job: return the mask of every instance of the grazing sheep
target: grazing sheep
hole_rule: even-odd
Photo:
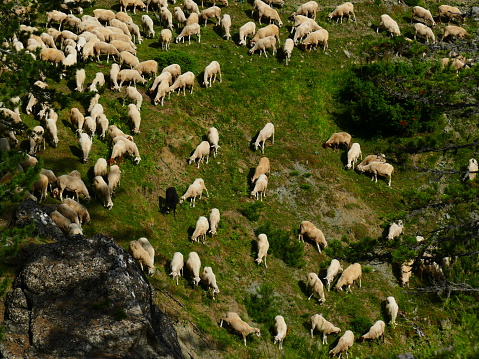
[[[199,24],[195,23],[193,23],[185,26],[177,37],[175,41],[177,44],[181,39],[184,44],[184,39],[187,35],[188,39],[188,43],[191,44],[191,39],[190,41],[192,35],[196,35],[199,43],[201,39],[200,29],[201,29]]]
[[[108,128],[108,134],[111,140],[115,139],[118,136],[120,136],[130,140],[133,140],[132,136],[127,135],[116,126],[114,125],[110,125]]]
[[[107,161],[103,158],[99,158],[95,164],[94,167],[93,172],[95,177],[98,176],[103,176],[101,177],[107,176],[108,172],[108,166]]]
[[[120,61],[120,67],[124,66],[122,65],[124,64],[128,66],[132,69],[140,63],[139,58],[127,51],[121,51],[120,54],[120,58],[119,63]]]
[[[202,191],[205,190],[207,194],[207,197],[209,197],[208,191],[205,186],[204,181],[202,178],[197,178],[188,188],[184,195],[180,197],[180,205],[185,199],[192,198],[192,199],[189,206],[195,207],[195,201],[196,197],[202,198]]]
[[[309,291],[310,295],[308,298],[309,301],[315,293],[316,294],[318,295],[318,300],[320,303],[325,302],[324,287],[321,280],[319,278],[317,274],[313,272],[312,272],[308,274],[308,293]]]
[[[166,7],[161,7],[160,11],[160,15],[161,21],[166,23],[168,28],[171,30],[173,30],[173,16],[169,9]]]
[[[143,101],[143,98],[141,94],[135,87],[129,86],[128,86],[126,90],[126,96],[128,100],[134,101],[136,102],[135,106],[137,107],[138,111],[141,110],[141,106]]]
[[[253,183],[258,179],[260,175],[265,174],[265,175],[270,173],[270,162],[268,158],[266,157],[262,157],[259,162],[258,166],[256,167],[255,172],[252,178],[251,177],[251,182]]]
[[[61,63],[65,60],[65,56],[63,52],[63,51],[57,49],[49,48],[42,48],[41,52],[40,53],[40,60],[43,61],[52,63],[57,65]]]
[[[188,17],[185,26],[193,24],[199,24],[199,13],[191,13]]]
[[[32,130],[29,136],[30,147],[29,154],[30,155],[35,156],[39,150],[44,149],[46,148],[45,143],[44,132],[45,132],[43,127],[41,126],[35,126]]]
[[[118,75],[120,71],[120,68],[118,64],[114,63],[113,63],[110,70],[110,78],[111,90],[114,91],[120,91],[120,88],[118,84]]]
[[[177,286],[179,283],[179,277],[183,275],[184,261],[183,255],[179,252],[175,252],[172,259],[170,263],[171,273],[168,275],[171,275],[176,282]]]
[[[62,175],[57,178],[57,188],[53,192],[53,196],[63,202],[63,193],[65,190],[70,192],[74,192],[77,202],[79,201],[79,196],[82,195],[85,197],[86,202],[89,202],[90,196],[87,188],[81,178],[74,177],[70,175]],[[69,203],[67,204],[71,207]]]
[[[204,80],[203,84],[207,87],[211,87],[214,81],[215,83],[217,74],[219,74],[219,80],[220,84],[222,81],[222,77],[220,64],[216,61],[212,61],[210,64],[205,67],[204,74]]]
[[[390,225],[388,233],[386,237],[389,240],[391,240],[395,238],[398,238],[403,231],[404,228],[402,220],[398,220],[397,223],[395,222],[390,223]]]
[[[283,47],[283,51],[285,58],[285,64],[287,67],[290,60],[292,52],[294,48],[294,43],[293,39],[287,38],[289,39],[286,39]]]
[[[442,59],[441,60],[441,70],[443,70],[446,66],[455,69],[458,75],[459,70],[465,67],[469,67],[466,63],[470,60],[465,59],[462,55],[452,59],[447,57]]]
[[[71,223],[70,220],[65,217],[57,211],[55,209],[50,215],[50,217],[57,226],[64,234],[68,234],[69,232],[69,227]]]
[[[262,6],[258,8],[258,13],[259,23],[261,26],[261,19],[264,18],[269,19],[270,23],[276,22],[278,27],[282,27],[283,23],[280,18],[278,12],[274,9],[268,6]]]
[[[97,127],[100,131],[100,139],[104,140],[105,138],[106,133],[109,126],[109,122],[105,114],[103,113],[99,115],[99,116],[97,119]]]
[[[45,121],[45,128],[48,135],[54,148],[56,148],[58,144],[59,141],[58,136],[58,132],[56,123],[56,119],[51,118],[47,118]]]
[[[105,81],[104,74],[100,72],[95,73],[95,77],[92,82],[88,89],[90,90],[88,91],[98,92],[97,86],[103,87],[105,85]]]
[[[314,224],[309,221],[302,221],[300,225],[298,240],[304,242],[304,236],[315,243],[320,254],[322,245],[323,249],[327,247],[327,242],[322,231],[315,226]]]
[[[195,150],[189,159],[189,165],[197,160],[197,167],[199,168],[200,164],[204,159],[206,156],[206,163],[208,163],[208,161],[210,150],[210,145],[208,141],[202,141],[196,148]]]
[[[78,143],[80,148],[82,152],[82,161],[83,163],[87,163],[89,159],[89,156],[92,144],[92,141],[89,135],[85,133],[81,132],[80,134],[79,132],[79,138]]]
[[[217,6],[212,6],[212,7],[205,9],[201,12],[200,16],[205,22],[204,26],[206,27],[207,23],[209,19],[215,19],[215,26],[216,24],[217,26],[220,21],[221,14],[221,10],[222,9]]]
[[[91,137],[89,138],[93,138],[93,137],[96,132],[96,121],[90,116],[86,116],[85,118],[84,127],[85,133]]]
[[[401,274],[400,279],[399,277],[399,282],[402,287],[408,287],[409,285],[410,278],[412,274],[412,268],[414,261],[415,260],[410,260],[403,263],[400,268]]]
[[[360,165],[357,166],[357,170],[361,173],[363,173],[366,171],[371,173],[372,175],[371,180],[375,180],[376,184],[378,175],[389,178],[388,186],[390,187],[391,185],[392,174],[394,173],[394,168],[391,164],[379,162],[371,162],[370,164],[362,166]]]
[[[213,152],[214,159],[215,157],[216,159],[217,152],[220,147],[218,144],[219,142],[219,135],[218,130],[214,127],[212,127],[208,129],[207,136],[208,141]]]
[[[96,121],[99,116],[104,113],[104,111],[103,107],[100,103],[96,103],[91,109],[90,114],[90,116],[96,124]]]
[[[141,161],[141,159],[137,145],[132,141],[127,138],[120,138],[120,140],[116,143],[123,142],[124,142],[125,146],[126,153],[128,153],[132,158],[133,156],[133,161],[136,165],[137,164]]]
[[[325,319],[321,314],[315,314],[310,317],[311,323],[311,333],[312,339],[314,336],[314,330],[316,329],[322,332],[323,333],[322,344],[327,344],[327,335],[329,334],[342,332],[340,328],[336,327],[330,322]]]
[[[244,345],[246,346],[246,338],[249,334],[254,333],[259,337],[261,337],[260,329],[252,327],[242,320],[237,313],[233,312],[228,312],[225,317],[221,318],[220,327],[222,327],[224,322],[228,323],[232,328],[242,336],[244,341]]]
[[[132,55],[136,55],[137,51],[136,52],[136,47],[133,43],[128,37],[127,35],[115,33],[110,36],[111,39],[114,39],[109,42],[119,51],[117,52],[121,53],[122,51],[126,51],[132,54]]]
[[[136,41],[138,44],[141,44],[143,40],[139,28],[139,26],[135,24],[132,20],[128,20],[130,21],[126,21],[125,23],[127,26],[132,38],[132,40],[135,44]]]
[[[464,181],[469,180],[471,181],[475,179],[476,177],[477,171],[479,171],[479,168],[477,160],[473,158],[469,159],[467,171],[463,179]]]
[[[141,20],[141,25],[146,38],[150,37],[151,36],[153,39],[155,36],[154,26],[153,21],[148,15],[142,15]]]
[[[324,29],[319,29],[308,34],[304,40],[303,39],[302,46],[307,50],[305,51],[309,51],[312,49],[316,51],[318,51],[319,45],[323,45],[323,49],[324,53],[328,48],[328,45],[329,35],[328,31]]]
[[[207,286],[208,290],[211,288],[212,290],[212,299],[215,300],[215,295],[220,292],[220,291],[217,285],[216,278],[216,277],[211,267],[204,267],[203,272],[201,278],[202,279],[204,284]]]
[[[342,145],[346,145],[349,150],[351,147],[351,135],[345,132],[339,132],[337,133],[333,133],[329,139],[323,144],[323,148],[328,149],[326,148],[331,148],[335,151]]]
[[[432,15],[430,11],[420,6],[414,6],[412,10],[411,22],[411,24],[414,18],[418,18],[424,21],[427,26],[428,21],[433,28],[436,24]]]
[[[110,189],[105,181],[102,176],[95,176],[93,180],[93,185],[96,195],[101,199],[102,203],[103,206],[109,210],[113,207],[113,203],[111,199],[111,193]]]
[[[40,192],[40,198],[38,202],[41,202],[46,199],[48,186],[49,184],[48,177],[40,173],[38,179],[34,182],[32,186],[33,188],[33,193],[38,192]]]
[[[177,21],[177,26],[179,27],[186,24],[187,20],[187,19],[184,12],[183,11],[180,7],[174,7],[174,12],[173,12],[175,20]]]
[[[263,155],[264,153],[264,148],[266,140],[270,138],[272,139],[272,144],[274,144],[274,125],[271,123],[267,123],[264,127],[259,133],[254,144],[255,150],[256,150],[261,147],[262,153]]]
[[[62,203],[67,205],[68,206],[77,213],[81,225],[88,224],[90,221],[90,216],[88,211],[86,207],[77,202],[74,199],[66,198],[62,201]]]
[[[255,197],[256,200],[258,200],[258,195],[261,202],[264,196],[265,197],[266,197],[266,193],[268,182],[268,178],[265,174],[261,174],[256,181],[255,184],[253,191],[251,193],[251,197]]]
[[[111,193],[114,194],[115,188],[119,186],[121,177],[121,171],[118,165],[114,165],[110,167],[110,171],[108,172],[108,176],[107,178],[108,182],[108,186],[110,190]]]
[[[399,36],[400,36],[400,30],[398,25],[396,21],[392,19],[389,15],[385,14],[384,14],[380,16],[381,20],[377,28],[377,32],[378,34],[380,28],[382,28],[387,32],[393,37],[394,35]]]
[[[120,11],[115,14],[115,18],[125,23],[133,21],[131,17],[124,12]]]
[[[155,94],[155,92],[158,86],[162,81],[166,81],[168,84],[168,88],[173,82],[171,73],[167,72],[163,72],[155,78],[149,90],[149,94],[151,95]]]
[[[88,112],[92,112],[94,107],[99,103],[100,96],[101,95],[97,93],[90,99],[90,103],[88,108]]]
[[[193,242],[197,242],[200,240],[198,239],[202,240],[202,243],[204,243],[209,226],[208,220],[205,216],[200,216],[197,221],[195,229],[191,237],[191,241]]]
[[[194,286],[198,286],[199,283],[201,279],[200,276],[201,261],[197,253],[195,252],[190,252],[188,256],[188,258],[186,262],[186,267],[190,273],[191,278],[192,277]]]
[[[463,20],[465,15],[456,7],[451,6],[447,5],[440,5],[438,9],[439,9],[439,13],[438,18],[439,22],[442,23],[442,18],[444,17],[448,18],[447,19],[449,25],[450,20],[455,19],[459,19],[459,22]]]
[[[174,216],[176,216],[176,207],[179,201],[179,198],[176,189],[173,187],[169,187],[166,189],[165,202],[165,209],[168,214],[170,210],[173,210]]]
[[[70,223],[69,227],[68,228],[68,234],[71,235],[83,235],[83,232],[81,228],[78,224],[74,223]]]
[[[154,262],[155,252],[154,248],[148,240],[147,238],[143,237],[142,237],[138,239],[138,241],[143,248],[149,255],[153,262]]]
[[[161,44],[162,50],[167,51],[170,49],[170,45],[172,40],[172,31],[169,29],[164,29],[162,30],[161,30],[159,39]]]
[[[84,87],[83,87],[86,77],[85,71],[82,67],[82,69],[77,69],[75,76],[75,78],[76,86],[75,91],[83,92],[84,91]]]
[[[174,80],[175,79],[180,75],[181,75],[181,69],[180,65],[176,64],[172,64],[168,66],[167,65],[164,69],[163,67],[162,73],[169,72]]]
[[[361,265],[358,263],[354,263],[346,268],[343,272],[336,285],[336,290],[341,291],[343,286],[347,285],[346,293],[347,291],[351,292],[351,286],[355,281],[359,281],[359,287],[361,287],[361,280],[362,272]]]
[[[199,14],[200,12],[197,4],[192,0],[185,0],[183,6],[183,10],[185,10],[189,13],[195,13]]]
[[[394,297],[390,296],[386,298],[386,311],[390,319],[390,320],[389,324],[394,327],[395,325],[397,315],[399,310],[398,305]]]
[[[145,74],[156,76],[158,72],[158,63],[154,60],[149,60],[141,62],[139,64],[134,67],[134,69],[138,71],[142,76]]]
[[[338,18],[337,23],[340,18],[341,23],[344,16],[346,16],[348,21],[351,14],[353,16],[353,20],[356,21],[356,19],[354,11],[354,6],[351,2],[347,2],[337,6],[334,11],[327,15],[329,19]]]
[[[350,148],[347,155],[347,162],[346,168],[349,169],[353,168],[359,157],[362,161],[362,154],[361,149],[359,143],[353,143]]]
[[[354,344],[354,335],[352,331],[348,330],[347,330],[341,338],[340,338],[336,347],[329,351],[329,354],[335,356],[339,353],[339,357],[341,357],[342,353],[346,353],[346,356],[348,356],[348,351],[350,347]]]
[[[133,126],[132,131],[133,134],[139,134],[140,132],[141,115],[139,111],[137,106],[134,104],[129,104],[128,107],[128,112],[127,117],[129,122],[131,122]]]
[[[280,44],[279,31],[279,27],[273,24],[271,24],[259,29],[250,42],[250,46],[253,47],[256,43],[258,40],[271,36],[275,37],[278,43],[279,44]]]
[[[127,7],[133,6],[133,14],[137,13],[136,12],[136,9],[137,5],[140,9],[144,10],[146,9],[146,5],[140,0],[120,0],[120,11],[126,12]]]
[[[65,203],[62,203],[57,206],[57,211],[65,217],[70,220],[71,223],[74,223],[80,226],[80,220],[77,213]]]
[[[380,153],[377,154],[369,155],[364,158],[360,163],[359,165],[364,166],[371,163],[372,162],[386,162],[386,157],[384,154]]]
[[[256,25],[255,23],[250,21],[240,27],[239,32],[239,40],[240,38],[239,45],[242,46],[246,46],[246,41],[248,37],[249,36],[253,36],[255,33],[256,29]]]
[[[330,291],[330,286],[334,279],[339,273],[343,271],[343,269],[340,264],[340,262],[336,259],[332,259],[332,260],[327,270],[327,273],[325,278],[327,285],[327,290]]]
[[[144,266],[148,267],[148,272],[149,276],[153,276],[155,272],[154,262],[154,258],[151,258],[149,254],[143,247],[140,242],[135,240],[136,241],[131,241],[129,244],[130,251],[134,259],[138,260],[139,263],[142,271],[144,270]]]
[[[213,236],[217,234],[217,229],[220,219],[220,213],[218,209],[217,208],[213,208],[210,212],[209,219],[209,230],[208,232]]]
[[[186,93],[186,88],[190,87],[190,94],[194,93],[193,92],[195,76],[193,72],[189,71],[185,73],[178,76],[173,84],[170,88],[170,92],[173,92],[178,89],[178,95],[180,94],[181,90],[182,88],[185,97]]]
[[[45,175],[48,179],[50,191],[52,191],[52,187],[54,183],[55,185],[57,181],[57,178],[54,173],[53,171],[42,168],[40,172],[41,174]]]
[[[309,1],[305,3],[300,5],[297,9],[291,16],[293,17],[297,15],[303,15],[309,17],[311,14],[311,18],[314,19],[316,18],[316,14],[319,6],[318,5],[315,1]]]
[[[111,20],[116,18],[115,14],[113,11],[104,9],[96,9],[94,10],[93,11],[93,16],[97,18],[100,21],[108,22]]]
[[[279,343],[279,350],[283,349],[282,343],[286,336],[288,327],[287,326],[285,322],[284,317],[278,314],[275,318],[275,322],[274,326],[276,331],[276,335],[274,338],[274,344]]]
[[[257,248],[258,250],[257,259],[254,260],[258,263],[258,265],[262,263],[262,262],[264,258],[265,267],[268,268],[267,265],[266,260],[267,254],[269,247],[269,242],[267,238],[267,234],[262,233],[258,235],[257,240]]]
[[[118,75],[118,79],[120,82],[119,86],[122,87],[123,83],[125,82],[129,82],[129,83],[133,82],[134,87],[135,86],[137,81],[143,83],[141,84],[145,84],[147,81],[139,74],[137,70],[129,69],[124,69],[120,71]]]
[[[450,36],[451,37],[458,37],[461,39],[465,37],[465,36],[470,37],[470,34],[463,28],[459,26],[458,26],[449,25],[445,27],[443,35],[441,41],[443,41]]]
[[[223,34],[223,38],[224,36],[228,41],[231,37],[230,31],[231,25],[231,19],[230,15],[226,14],[224,14],[221,20],[221,26]]]
[[[367,340],[371,340],[377,339],[378,341],[382,338],[384,344],[384,337],[385,325],[384,321],[380,320],[379,320],[374,323],[366,334],[362,335],[360,338],[361,341]]]
[[[68,15],[60,11],[54,10],[49,12],[45,15],[47,16],[47,20],[45,26],[46,27],[48,28],[51,22],[54,22],[59,23],[59,31],[61,28],[61,26],[67,16]]]
[[[170,81],[168,80],[164,80],[160,82],[159,86],[157,86],[157,92],[153,102],[155,106],[159,103],[161,98],[161,104],[163,107],[165,97],[170,94]],[[171,76],[170,74],[170,78],[171,80]]]

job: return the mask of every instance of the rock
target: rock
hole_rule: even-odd
[[[415,359],[415,358],[411,353],[407,352],[406,353],[397,355],[396,359]]]

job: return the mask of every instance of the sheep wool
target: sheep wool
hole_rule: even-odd
[[[337,333],[341,332],[341,329],[335,326],[330,322],[325,319],[321,314],[315,314],[310,318],[311,324],[311,333],[312,339],[314,336],[314,331],[315,329],[323,333],[322,345],[323,344],[327,344],[327,335],[330,334]]]
[[[225,317],[221,318],[220,327],[222,327],[224,322],[228,323],[232,328],[242,336],[244,341],[244,345],[246,346],[246,338],[249,334],[254,333],[259,337],[261,337],[260,329],[252,327],[242,320],[237,313],[233,312],[228,312]]]

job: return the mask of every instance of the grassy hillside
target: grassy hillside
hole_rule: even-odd
[[[385,343],[380,345],[355,344],[352,349],[354,357],[388,358],[407,351],[423,357],[437,357],[433,350],[468,340],[460,337],[461,316],[435,294],[423,295],[399,287],[389,263],[363,262],[362,289],[354,286],[351,294],[328,292],[324,304],[306,298],[308,272],[324,273],[332,257],[318,253],[311,243],[301,244],[295,267],[288,266],[279,256],[269,253],[267,269],[255,263],[255,240],[259,227],[269,224],[276,234],[270,241],[286,236],[296,244],[299,222],[309,220],[322,229],[328,241],[337,240],[344,246],[367,237],[380,238],[389,220],[404,217],[404,195],[409,189],[427,186],[431,179],[430,175],[410,170],[411,164],[433,167],[439,163],[454,166],[454,155],[445,154],[419,155],[404,160],[396,151],[400,138],[361,138],[352,132],[354,140],[360,143],[364,155],[383,151],[395,168],[391,189],[381,178],[376,185],[368,176],[345,170],[346,153],[321,149],[321,144],[344,123],[344,104],[336,100],[336,92],[345,79],[349,66],[364,61],[360,48],[365,42],[387,37],[384,32],[375,33],[380,14],[387,13],[397,20],[405,36],[413,38],[409,6],[394,2],[366,1],[355,3],[357,21],[341,23],[327,21],[327,15],[338,3],[321,3],[316,21],[330,33],[329,51],[307,52],[295,47],[289,66],[285,66],[281,48],[276,56],[248,55],[248,48],[238,46],[238,28],[251,19],[251,3],[233,2],[221,12],[231,14],[233,41],[222,40],[219,28],[210,23],[202,29],[201,43],[171,44],[171,56],[163,53],[157,39],[145,39],[138,49],[139,60],[172,58],[188,62],[197,79],[193,94],[171,96],[163,106],[153,106],[146,93],[149,86],[137,86],[144,96],[140,134],[135,137],[142,160],[136,166],[128,158],[120,163],[122,174],[121,187],[117,190],[112,211],[107,211],[94,198],[88,205],[92,220],[83,233],[89,237],[99,232],[108,234],[126,249],[130,240],[146,236],[156,249],[156,274],[150,281],[158,293],[157,304],[175,319],[179,336],[189,353],[197,358],[288,358],[325,357],[338,338],[333,335],[323,347],[319,334],[311,339],[309,317],[318,312],[345,331],[350,328],[358,339],[378,318],[386,321],[383,302],[387,296],[395,296],[401,311],[396,328],[387,327]],[[110,145],[95,138],[89,164],[81,164],[76,137],[69,125],[69,109],[76,106],[85,113],[91,94],[73,93],[74,83],[72,78],[50,85],[71,96],[69,107],[59,109],[59,146],[39,153],[45,167],[60,175],[75,169],[81,171],[84,182],[91,185],[93,165],[99,157],[110,158]],[[176,250],[184,254],[197,251],[204,265],[213,267],[221,291],[215,301],[202,287],[193,287],[188,276],[177,286],[169,276],[169,262]],[[267,140],[265,153],[271,162],[268,195],[261,206],[250,199],[252,173],[262,154],[252,149],[251,141],[268,121],[276,125],[275,144]],[[195,208],[184,202],[178,209],[176,216],[160,213],[158,203],[168,186],[176,187],[180,196],[197,177],[203,178],[211,196],[198,200]],[[220,133],[220,148],[217,157],[198,167],[187,162],[192,150],[205,138],[207,129],[214,125]],[[128,133],[127,110],[123,103],[124,93],[112,92],[107,88],[101,91],[101,103],[110,122]],[[261,328],[262,338],[250,336],[246,348],[239,336],[217,324],[227,311],[237,311],[244,320]],[[216,207],[222,215],[217,237],[208,237],[205,244],[188,241],[197,219]],[[273,343],[272,317],[282,314],[290,328],[281,353]],[[203,68],[214,60],[220,61],[224,81],[207,88],[201,86]],[[284,23],[281,29],[281,45],[289,35],[292,23],[288,17],[301,2],[288,2],[279,11]],[[109,74],[110,64],[103,61],[85,64],[88,84],[98,71]],[[411,236],[422,233],[421,222],[406,225],[406,233]],[[116,1],[98,1],[94,7],[120,10]],[[477,30],[477,24],[468,20],[464,26],[472,33]],[[39,122],[23,114],[24,122],[32,127]],[[447,51],[439,49],[428,59],[444,57]],[[436,1],[422,4],[436,14]],[[464,158],[475,155],[471,148],[459,153]],[[420,279],[412,275],[411,288],[421,285]],[[142,12],[137,12],[133,20],[139,25]],[[439,25],[434,31],[438,35],[445,25]],[[155,21],[157,36],[162,27]],[[458,130],[458,136],[472,128]],[[50,197],[47,204],[59,203]],[[343,268],[351,263],[342,260]],[[451,177],[443,181],[457,181]]]

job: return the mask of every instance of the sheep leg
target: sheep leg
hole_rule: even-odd
[[[265,267],[268,268],[266,261],[266,255],[264,258]]]
[[[327,336],[324,332],[323,334],[323,339],[322,344],[327,344]]]

